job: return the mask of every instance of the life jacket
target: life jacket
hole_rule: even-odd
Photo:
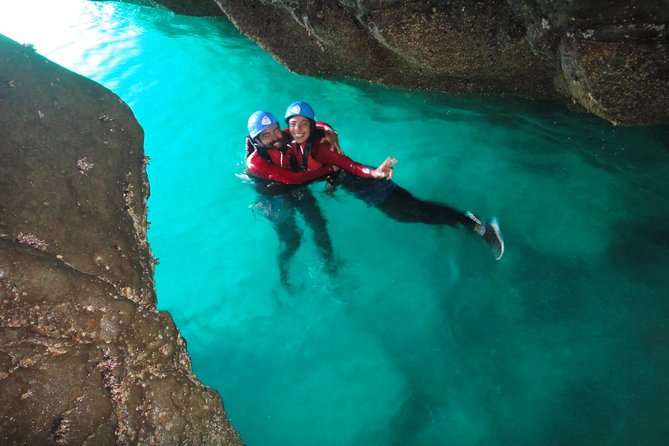
[[[247,159],[255,150],[258,154],[258,155],[270,163],[275,164],[281,167],[290,169],[293,171],[301,171],[299,163],[295,155],[295,150],[289,145],[283,147],[283,150],[275,148],[269,149],[260,148],[253,144],[252,140],[247,135],[245,151]]]
[[[290,145],[294,152],[301,171],[302,170],[310,171],[322,167],[323,165],[311,156],[312,150],[317,149],[320,141],[325,136],[325,132],[321,129],[312,127],[309,139],[301,146],[293,141]]]
[[[269,162],[294,171],[307,171],[316,170],[324,165],[317,161],[310,155],[314,147],[318,148],[320,140],[326,136],[325,129],[333,130],[328,124],[319,122],[311,128],[310,137],[301,148],[296,142],[290,143],[284,150],[276,149],[262,149],[254,145],[250,137],[247,136],[245,150],[247,159],[254,151],[258,151],[258,155]],[[290,138],[291,136],[288,129],[282,129],[284,136]]]

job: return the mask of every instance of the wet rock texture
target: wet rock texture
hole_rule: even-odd
[[[193,374],[186,348],[168,313],[157,311],[153,280],[154,263],[146,237],[146,201],[148,194],[142,131],[130,110],[117,96],[93,82],[72,73],[35,54],[33,50],[0,36],[0,399],[0,444],[4,445],[243,444],[226,419],[219,394],[201,384]]]
[[[216,2],[237,27],[290,69],[308,75],[341,78],[357,78],[396,86],[462,93],[511,94],[535,98],[554,98],[595,114],[615,124],[634,125],[667,122],[669,118],[669,0],[416,0],[248,0],[210,0]],[[158,0],[181,4],[181,12],[188,12],[190,0]]]

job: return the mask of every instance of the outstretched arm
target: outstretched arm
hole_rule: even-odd
[[[315,159],[324,165],[333,165],[349,172],[354,175],[365,178],[384,179],[391,179],[393,175],[393,166],[397,163],[398,159],[389,157],[376,169],[356,162],[341,153],[337,153],[335,149],[328,144],[320,144],[319,150],[313,154]]]

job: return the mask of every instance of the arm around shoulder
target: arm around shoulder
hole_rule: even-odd
[[[255,152],[247,160],[246,167],[248,175],[264,180],[296,185],[299,184],[306,184],[324,177],[335,171],[332,166],[324,166],[316,170],[296,172],[276,165],[264,159]]]

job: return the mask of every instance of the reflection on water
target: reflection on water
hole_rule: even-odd
[[[289,73],[222,19],[182,17],[161,9],[109,2],[32,0],[0,7],[0,32],[20,41],[33,43],[39,52],[110,87],[131,105],[146,134],[146,153],[151,156],[150,241],[160,263],[156,272],[159,307],[170,311],[188,342],[196,374],[223,395],[229,416],[249,445],[390,445],[485,445],[664,444],[669,433],[668,325],[669,201],[667,127],[615,128],[590,115],[573,113],[555,104],[511,98],[487,98],[401,91],[355,82],[326,81]],[[340,190],[331,198],[318,183],[312,187],[325,215],[341,268],[336,279],[325,274],[310,233],[305,233],[291,268],[299,290],[290,296],[280,287],[275,255],[279,243],[268,221],[252,212],[254,189],[234,176],[242,169],[246,117],[259,108],[280,114],[293,99],[309,100],[322,119],[334,124],[349,156],[372,165],[390,154],[399,157],[395,180],[420,198],[443,201],[488,217],[498,215],[508,244],[504,260],[495,263],[480,240],[458,230],[395,222]]]

